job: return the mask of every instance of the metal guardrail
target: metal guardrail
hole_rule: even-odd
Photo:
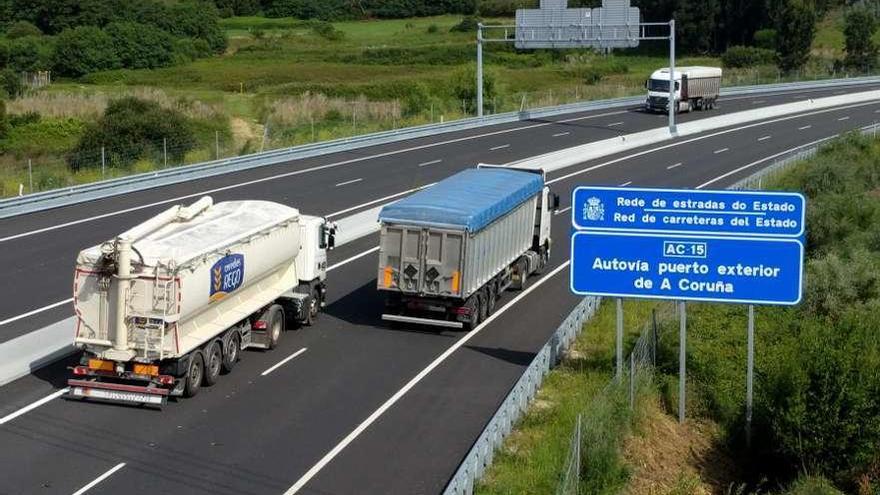
[[[35,212],[188,181],[284,163],[290,161],[426,137],[489,126],[580,112],[618,108],[641,104],[643,96],[630,97],[563,105],[554,107],[493,115],[368,134],[360,136],[275,150],[267,152],[179,167],[88,184],[58,189],[15,198],[0,200],[0,218]],[[728,96],[769,93],[802,89],[818,89],[880,83],[880,77],[863,77],[857,78],[737,87],[724,89],[721,94]]]
[[[495,451],[502,443],[536,394],[548,372],[559,362],[564,352],[580,332],[585,322],[592,318],[599,306],[600,298],[584,298],[561,324],[538,354],[512,389],[461,464],[444,491],[444,495],[469,495],[473,493],[473,486],[493,460]]]

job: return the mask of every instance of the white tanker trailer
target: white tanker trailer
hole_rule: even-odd
[[[234,201],[215,204],[208,196],[188,207],[175,206],[115,238],[78,254],[74,285],[74,304],[77,321],[75,342],[84,352],[80,365],[73,367],[67,397],[163,406],[169,396],[194,396],[203,384],[213,385],[222,371],[230,372],[240,358],[241,349],[251,348],[274,349],[284,328],[299,324],[310,325],[317,316],[324,300],[328,248],[333,248],[336,227],[321,218],[301,215],[297,209],[266,201]]]

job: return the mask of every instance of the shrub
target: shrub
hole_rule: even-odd
[[[450,32],[476,33],[478,29],[478,26],[482,19],[474,16],[467,16],[462,19],[459,23],[451,28]]]
[[[479,15],[486,17],[513,17],[518,8],[523,8],[526,6],[522,0],[480,0],[478,10]]]
[[[54,65],[56,71],[61,75],[79,77],[92,72],[120,68],[120,61],[114,41],[107,33],[97,27],[84,26],[63,31],[57,38]]]
[[[755,47],[775,51],[776,43],[776,31],[773,29],[761,29],[763,30],[756,31],[753,37],[754,41]]]
[[[23,86],[21,80],[20,74],[10,69],[3,69],[0,73],[0,86],[7,96],[14,99],[21,95],[23,91]]]
[[[11,115],[8,118],[10,126],[15,127],[39,123],[42,117],[38,112],[30,111],[23,114]]]
[[[439,32],[439,27],[435,24],[431,24],[427,29],[427,33],[430,34],[435,34]]]
[[[458,101],[464,101],[466,112],[470,114],[476,113],[477,96],[476,87],[476,73],[474,68],[469,67],[460,70],[455,73],[451,79],[450,94]],[[483,75],[483,87],[484,111],[491,108],[492,100],[498,95],[496,85],[496,79],[493,71],[485,71]]]
[[[174,59],[174,40],[171,35],[153,26],[131,22],[113,23],[104,28],[113,39],[120,62],[123,67],[133,69],[151,69],[170,65]]]
[[[829,481],[823,478],[809,477],[803,477],[794,482],[785,493],[785,495],[843,495],[843,493],[832,485]]]
[[[167,140],[169,159],[180,161],[195,145],[195,137],[188,119],[177,111],[163,108],[158,103],[127,97],[111,103],[97,123],[87,129],[68,159],[68,164],[73,171],[78,171],[81,167],[94,166],[94,154],[99,154],[101,148],[105,146],[109,164],[117,166],[127,166],[142,158],[152,156],[160,156],[163,150],[163,140]]]
[[[43,36],[42,32],[38,27],[27,21],[22,20],[14,23],[6,30],[6,37],[9,39],[16,39],[31,36]]]
[[[730,68],[747,68],[756,66],[773,64],[776,56],[774,51],[761,48],[741,46],[732,46],[721,57],[724,66]]]
[[[345,33],[342,31],[336,29],[331,23],[323,21],[315,21],[310,23],[312,32],[325,39],[331,41],[338,41],[344,39]]]

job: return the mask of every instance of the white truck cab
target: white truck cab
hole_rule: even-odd
[[[697,110],[708,110],[714,108],[720,93],[722,74],[722,69],[710,67],[682,67],[676,69],[673,75],[675,83],[674,93],[676,113]],[[644,107],[648,111],[669,111],[668,102],[670,90],[670,71],[667,67],[654,72],[645,84],[648,92]]]

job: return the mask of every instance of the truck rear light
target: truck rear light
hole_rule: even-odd
[[[115,365],[113,361],[109,361],[98,359],[89,359],[88,364],[88,368],[92,370],[106,371],[111,372],[115,371]]]
[[[159,383],[163,385],[170,386],[174,384],[174,377],[169,375],[159,375],[158,378]]]
[[[81,376],[88,375],[89,373],[89,368],[88,368],[84,366],[77,366],[72,369],[74,375]]]
[[[258,330],[265,330],[269,327],[268,326],[267,322],[263,320],[259,320],[253,323],[253,329]]]
[[[471,312],[471,308],[466,306],[464,306],[460,307],[454,308],[454,313],[457,315],[470,315],[472,311]]]
[[[133,366],[133,373],[138,375],[153,376],[159,376],[159,367],[156,365],[154,365],[135,363]]]
[[[393,280],[393,269],[389,266],[385,266],[383,273],[383,282],[385,288],[391,288]]]

